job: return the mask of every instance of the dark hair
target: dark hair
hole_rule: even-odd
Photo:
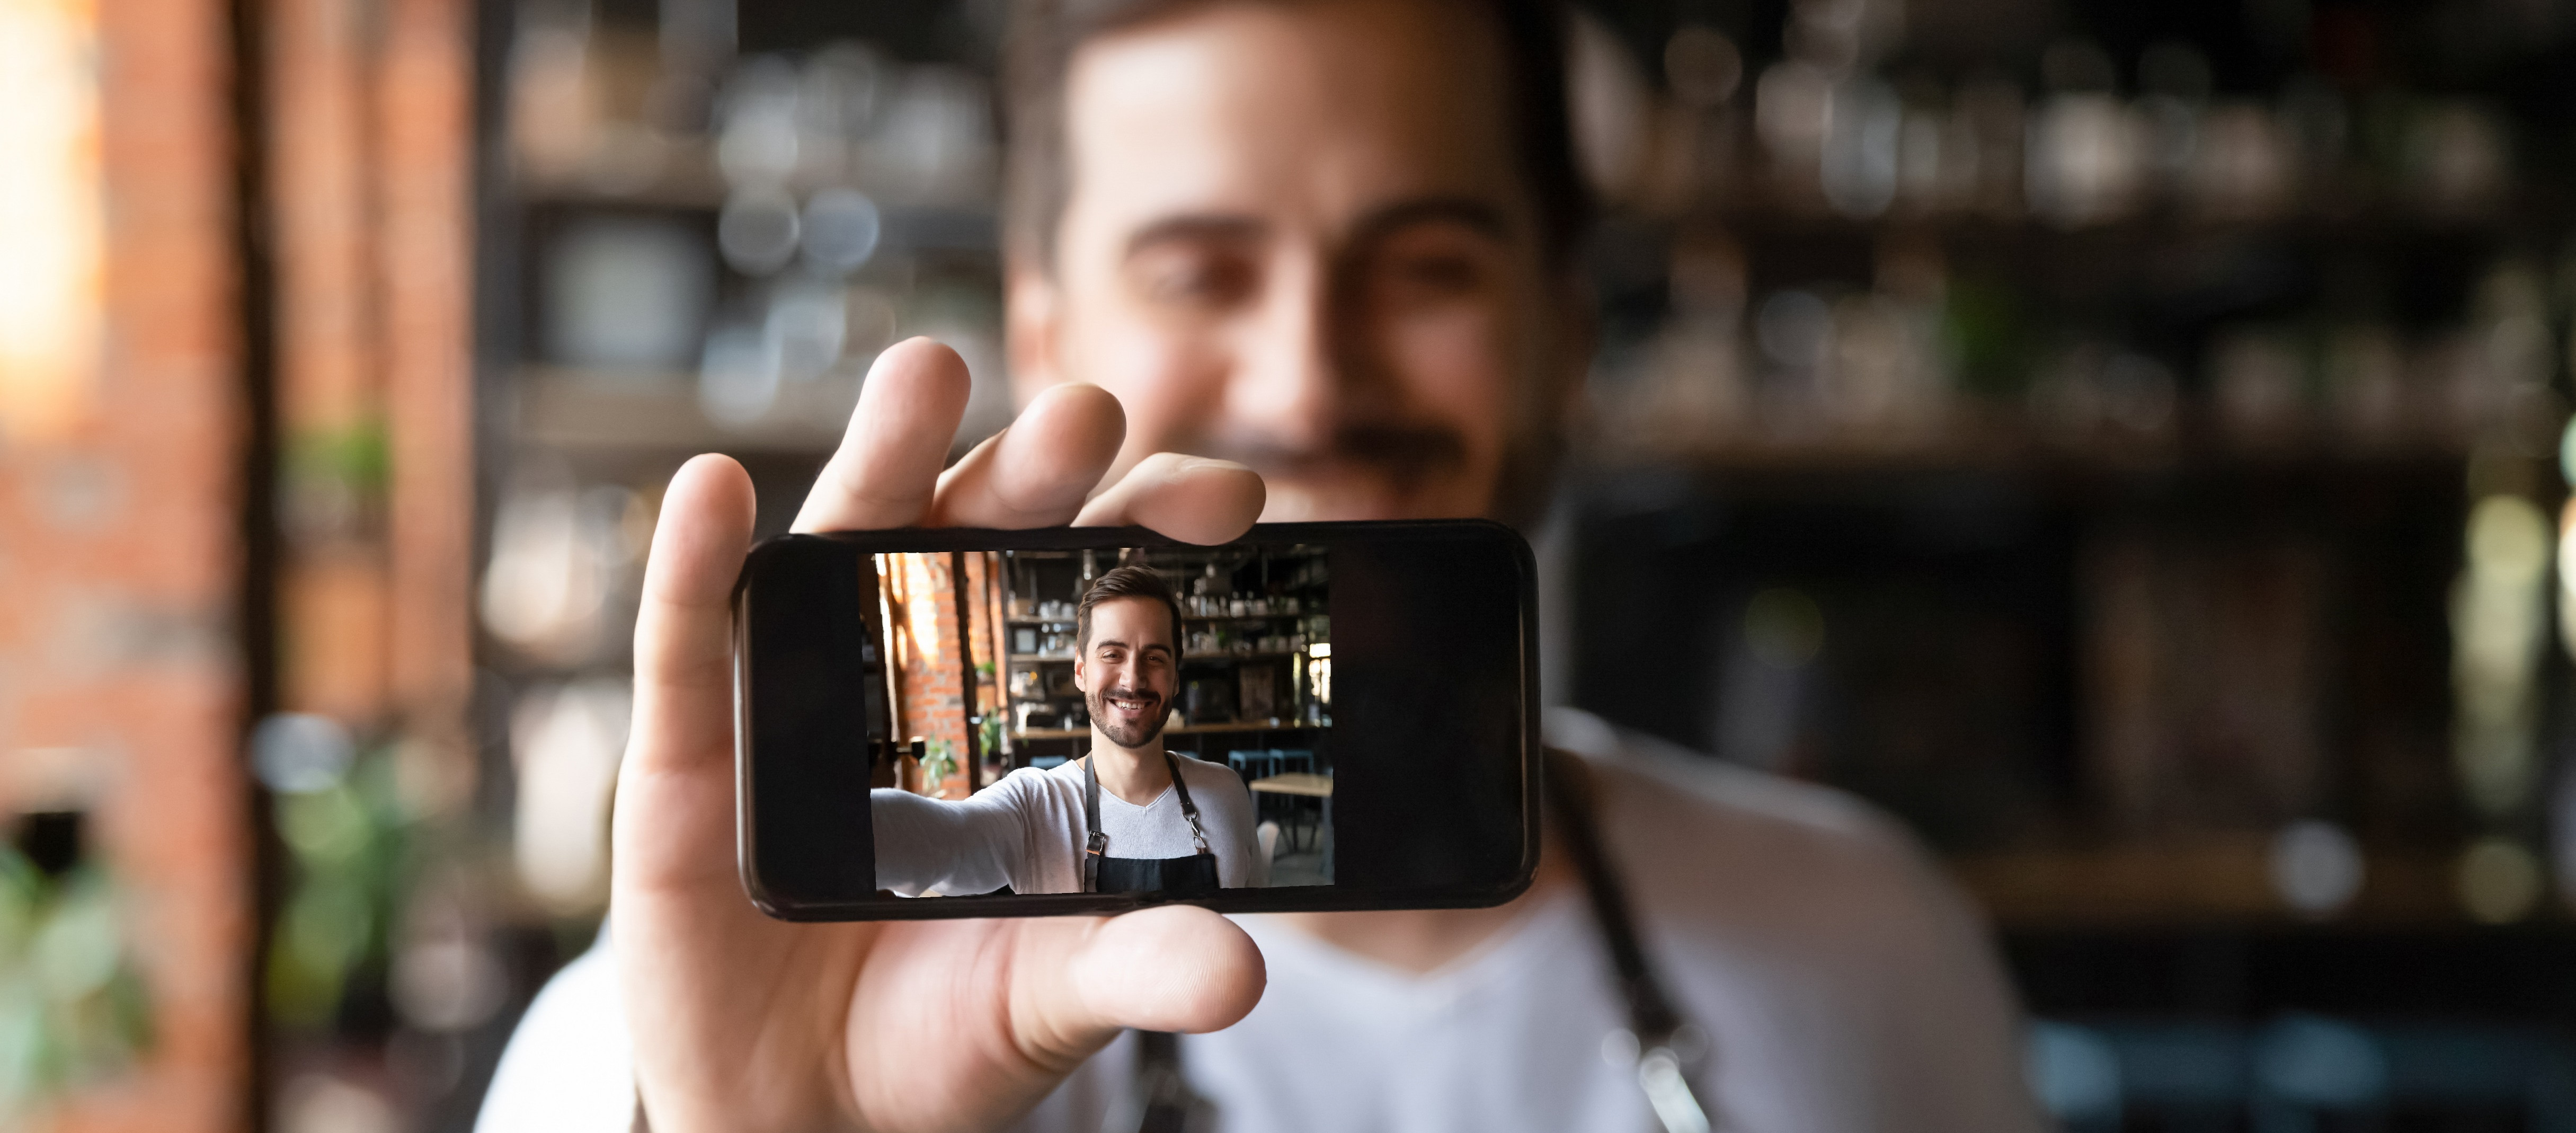
[[[1114,568],[1100,575],[1078,602],[1076,656],[1086,653],[1091,635],[1093,609],[1102,602],[1121,598],[1146,598],[1161,602],[1168,612],[1171,620],[1173,657],[1176,662],[1182,654],[1183,628],[1181,610],[1172,589],[1159,573],[1147,567],[1130,565]]]
[[[1087,40],[1213,2],[1209,0],[1022,0],[1014,5],[1003,52],[1002,75],[1007,133],[1004,223],[1006,247],[1034,264],[1050,266],[1057,227],[1071,191],[1064,94],[1073,55]],[[1566,15],[1559,0],[1451,0],[1487,17],[1497,33],[1503,57],[1501,113],[1506,115],[1521,178],[1531,196],[1542,254],[1552,268],[1566,265],[1591,218],[1591,201],[1575,159],[1566,102]]]

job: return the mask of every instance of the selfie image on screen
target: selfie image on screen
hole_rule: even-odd
[[[1095,893],[1192,899],[1222,890],[1333,885],[1332,647],[1329,552],[1307,545],[1238,544],[1212,548],[1156,547],[872,554],[858,559],[871,631],[867,760],[876,889],[905,897]]]

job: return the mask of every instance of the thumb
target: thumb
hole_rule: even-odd
[[[1227,919],[1198,907],[1170,906],[1111,918],[1045,918],[919,922],[887,927],[858,980],[847,1036],[852,1097],[864,1125],[881,1131],[997,1126],[1017,1119],[1079,1065],[1127,1028],[1196,1032],[1218,1030],[1240,1020],[1259,1001],[1266,979],[1262,958],[1249,937]],[[918,1053],[928,1050],[956,1052],[925,1071]]]
[[[1257,1004],[1266,985],[1266,965],[1256,945],[1237,925],[1216,913],[1192,906],[1166,906],[1081,925],[1082,937],[1057,979],[1033,999],[1059,1014],[1061,1026],[1078,1045],[1104,1043],[1122,1029],[1199,1033],[1223,1029],[1238,1021]]]

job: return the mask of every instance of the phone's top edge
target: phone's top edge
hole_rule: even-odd
[[[1526,536],[1511,526],[1485,518],[1334,521],[1256,524],[1239,538],[1217,543],[1190,543],[1141,526],[1002,529],[967,527],[909,527],[856,531],[802,532],[779,535],[760,541],[760,547],[793,542],[882,543],[890,539],[919,542],[937,549],[1074,549],[1119,546],[1210,548],[1244,544],[1313,541],[1379,533],[1417,532],[1428,533],[1486,530],[1507,535],[1526,547]]]

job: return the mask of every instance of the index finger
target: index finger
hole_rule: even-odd
[[[972,384],[966,367],[955,351],[931,339],[919,336],[887,348],[871,367],[842,443],[817,478],[793,525],[793,531],[864,530],[918,524],[927,513],[952,440],[962,418]]]

